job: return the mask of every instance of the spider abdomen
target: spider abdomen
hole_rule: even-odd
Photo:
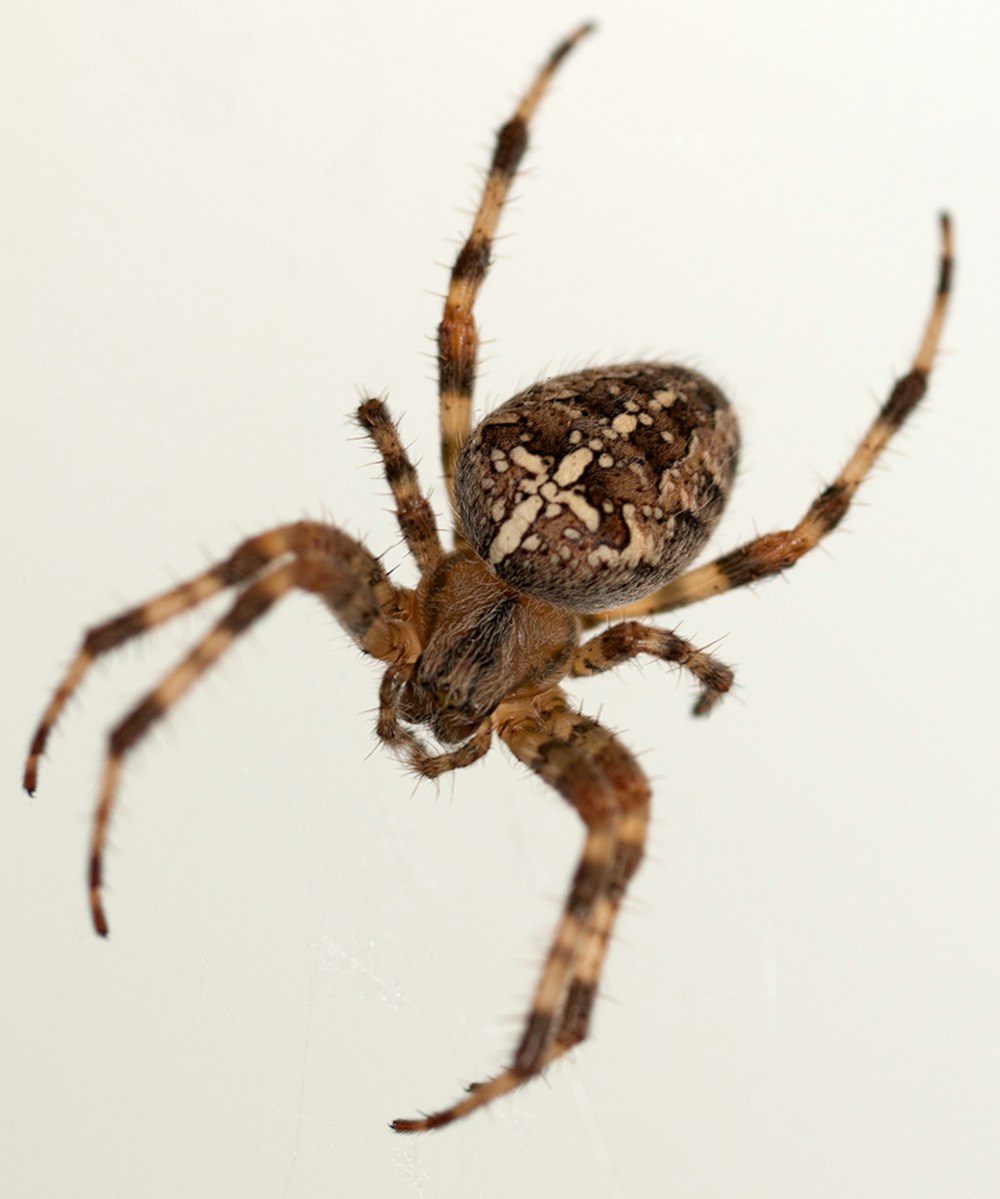
[[[487,415],[463,447],[456,468],[456,501],[466,538],[502,580],[522,592],[577,611],[595,611],[629,602],[657,589],[681,571],[705,543],[723,510],[735,473],[740,439],[735,414],[720,389],[698,373],[673,364],[635,363],[575,372],[533,385]]]

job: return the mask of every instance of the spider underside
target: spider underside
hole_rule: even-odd
[[[454,549],[444,550],[432,511],[384,402],[365,398],[357,416],[381,456],[403,538],[420,571],[415,588],[397,586],[366,546],[332,525],[303,520],[254,536],[200,575],[88,631],[38,726],[29,753],[23,785],[32,794],[49,734],[94,659],[230,587],[235,602],[210,631],[111,731],[89,848],[89,892],[93,924],[102,937],[109,932],[101,896],[104,850],[124,758],[238,637],[290,590],[318,595],[363,652],[385,663],[376,733],[419,774],[430,778],[471,764],[487,752],[494,736],[574,807],[585,827],[583,847],[517,1046],[507,1067],[443,1110],[392,1124],[398,1132],[420,1132],[452,1122],[528,1081],[586,1037],[608,945],[625,890],[643,856],[651,789],[634,756],[610,731],[575,709],[559,686],[563,679],[605,672],[641,654],[687,669],[700,687],[694,713],[705,714],[733,683],[732,670],[678,635],[640,620],[785,571],[837,526],[874,461],[926,391],[951,286],[951,222],[943,215],[938,287],[918,351],[836,479],[818,495],[795,526],[754,539],[699,568],[687,569],[716,524],[734,480],[739,444],[736,418],[727,400],[709,380],[681,366],[644,362],[590,369],[542,382],[508,401],[472,430],[471,407],[479,339],[473,312],[503,205],[527,145],[528,124],[558,65],[591,26],[582,26],[555,48],[500,132],[470,233],[455,261],[437,334],[442,458],[454,528]],[[583,631],[602,625],[603,630],[582,641]]]

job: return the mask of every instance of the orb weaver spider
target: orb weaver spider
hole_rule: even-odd
[[[448,1124],[524,1084],[585,1038],[609,942],[625,890],[642,859],[650,808],[650,787],[634,755],[597,721],[576,711],[560,687],[561,680],[606,672],[641,654],[677,665],[691,674],[701,690],[693,712],[703,716],[732,685],[732,670],[675,633],[640,620],[786,571],[838,525],[876,459],[925,393],[944,318],[953,261],[950,221],[942,215],[939,278],[930,315],[910,370],[900,379],[842,470],[790,529],[760,536],[700,567],[686,569],[708,539],[723,509],[735,476],[739,447],[737,419],[727,399],[707,378],[681,366],[646,361],[582,370],[536,384],[504,403],[472,430],[471,407],[479,340],[473,308],[489,266],[498,219],[527,145],[529,124],[555,70],[591,26],[584,24],[553,50],[499,134],[472,228],[453,265],[438,336],[439,398],[443,466],[454,528],[454,549],[443,548],[432,510],[384,402],[365,398],[357,417],[381,456],[403,538],[421,574],[415,588],[398,586],[366,546],[334,526],[304,519],[251,537],[204,573],[89,630],[40,721],[27,760],[23,785],[33,794],[49,734],[95,659],[230,587],[237,591],[233,605],[201,640],[111,731],[89,848],[89,894],[93,924],[102,937],[109,931],[102,900],[103,857],[123,762],[150,729],[244,632],[294,589],[318,596],[362,652],[386,664],[379,693],[378,737],[428,779],[466,766],[486,755],[494,736],[574,807],[585,827],[584,845],[517,1045],[508,1066],[444,1110],[392,1123],[398,1132],[419,1132]],[[584,641],[583,630],[607,626]]]

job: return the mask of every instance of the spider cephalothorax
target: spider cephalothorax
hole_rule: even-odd
[[[362,651],[384,662],[377,735],[427,778],[468,765],[486,753],[494,735],[572,805],[586,826],[580,860],[538,982],[522,1036],[506,1069],[433,1115],[393,1122],[397,1132],[423,1131],[451,1122],[529,1080],[586,1036],[603,962],[623,894],[642,857],[649,812],[650,787],[633,754],[599,723],[577,712],[558,686],[564,678],[601,673],[643,653],[684,667],[700,685],[694,713],[703,715],[732,684],[731,670],[675,633],[637,620],[785,571],[836,527],[879,454],[925,392],[940,335],[951,274],[951,226],[944,216],[938,288],[918,352],[842,470],[791,529],[762,536],[685,574],[717,522],[734,478],[738,451],[737,421],[724,395],[702,375],[675,365],[639,363],[592,368],[539,383],[497,408],[473,432],[470,406],[479,346],[473,311],[503,204],[526,147],[528,124],[557,64],[590,28],[584,25],[555,49],[500,132],[472,230],[453,267],[438,337],[442,458],[455,527],[455,549],[443,550],[434,517],[384,403],[365,399],[358,417],[383,459],[402,535],[421,573],[415,589],[398,586],[364,545],[333,526],[304,520],[249,538],[224,560],[187,582],[89,631],[43,716],[31,745],[23,783],[33,793],[48,735],[94,659],[228,587],[238,592],[228,613],[111,732],[89,852],[90,904],[96,930],[108,933],[101,895],[103,854],[123,760],[154,724],[241,634],[293,588],[318,595]],[[613,621],[599,633],[581,642],[582,630]]]

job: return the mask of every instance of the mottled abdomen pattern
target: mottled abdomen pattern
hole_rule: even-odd
[[[678,365],[636,363],[581,371],[540,382],[517,395],[484,418],[461,451],[456,472],[456,503],[467,539],[502,580],[518,590],[578,611],[595,611],[630,602],[658,588],[680,572],[705,543],[723,510],[736,470],[740,438],[736,418],[725,396],[707,378]]]

